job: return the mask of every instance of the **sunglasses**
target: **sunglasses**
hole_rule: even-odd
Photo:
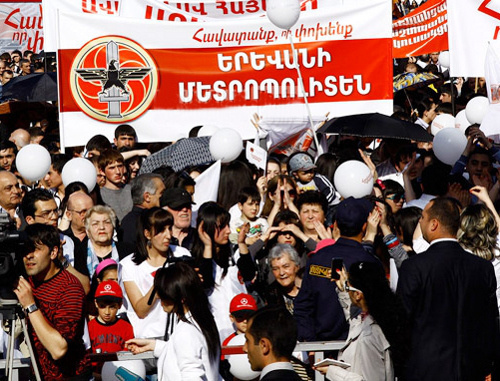
[[[362,293],[362,291],[354,287],[350,286],[349,286],[347,281],[345,281],[344,286],[345,291],[347,292],[352,291],[352,292],[357,291]]]
[[[296,197],[296,191],[292,189],[288,191],[289,196],[292,198]],[[285,193],[285,192],[283,189],[281,192],[281,196],[283,200]]]
[[[404,194],[391,194],[393,195],[386,196],[386,199],[394,201],[396,203],[400,202],[402,199],[404,202],[405,198]]]

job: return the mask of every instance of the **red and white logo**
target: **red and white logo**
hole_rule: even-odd
[[[136,119],[148,109],[156,94],[158,85],[158,74],[156,65],[149,53],[133,40],[118,36],[106,36],[90,41],[81,48],[73,61],[70,72],[70,84],[72,95],[78,105],[83,112],[94,119],[114,123],[120,123]]]

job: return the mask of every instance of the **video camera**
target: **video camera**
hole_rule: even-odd
[[[7,305],[16,305],[18,301],[13,289],[20,275],[25,274],[24,266],[22,261],[23,249],[25,246],[25,235],[21,232],[16,230],[16,226],[7,213],[0,213],[0,306]]]

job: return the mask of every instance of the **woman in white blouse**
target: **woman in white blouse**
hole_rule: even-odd
[[[220,379],[218,370],[219,366],[220,348],[218,331],[209,308],[208,299],[204,291],[197,273],[186,263],[180,262],[172,266],[158,270],[154,282],[154,288],[161,301],[164,312],[175,313],[179,320],[175,330],[168,341],[149,339],[134,339],[127,341],[128,349],[135,354],[152,350],[158,359],[158,375],[159,381],[200,380],[214,381]]]

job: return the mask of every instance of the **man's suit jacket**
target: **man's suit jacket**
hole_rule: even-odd
[[[495,342],[498,332],[498,311],[496,295],[496,280],[492,264],[485,260],[463,250],[456,241],[442,241],[431,245],[427,251],[405,261],[401,267],[397,292],[402,298],[409,315],[412,333],[411,352],[408,364],[408,380],[484,380],[485,376],[491,372],[495,351]]]
[[[268,381],[272,380],[279,381],[277,380],[288,381],[301,381],[301,379],[297,374],[295,371],[284,369],[279,369],[270,372],[266,374],[262,379],[261,377],[261,381]]]

